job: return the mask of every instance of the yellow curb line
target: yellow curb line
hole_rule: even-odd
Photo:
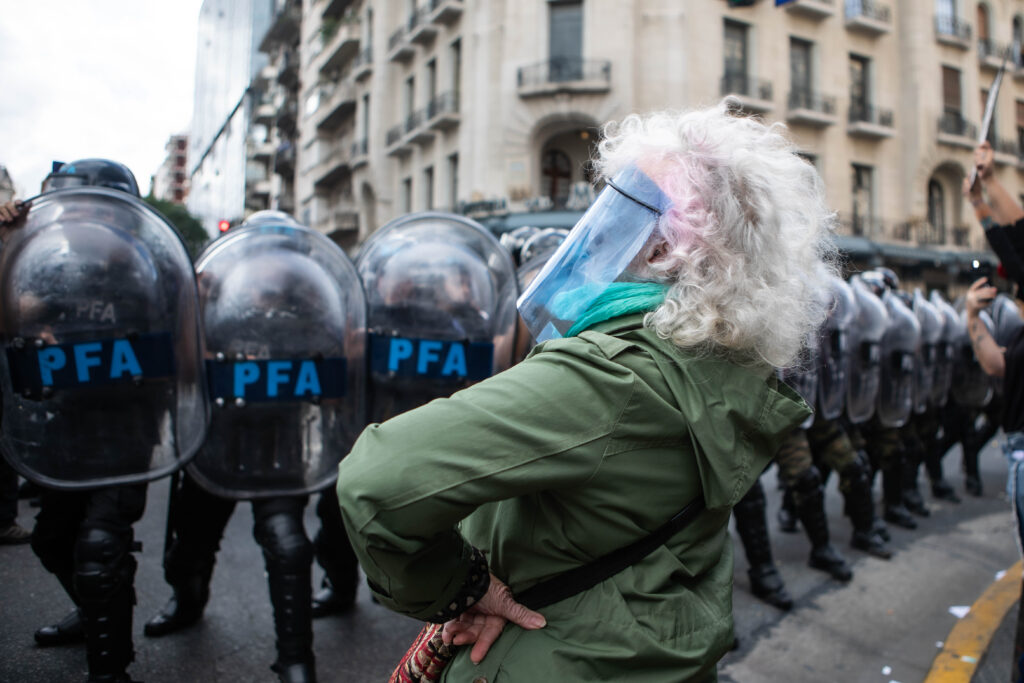
[[[1017,561],[1001,578],[990,585],[976,602],[972,605],[968,614],[958,621],[945,641],[943,649],[936,657],[929,673],[922,683],[969,683],[995,632],[999,627],[1008,611],[1021,596],[1022,561]],[[1009,670],[1011,663],[1008,659],[1005,666]]]

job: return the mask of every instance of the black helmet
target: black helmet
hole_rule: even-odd
[[[887,267],[880,267],[875,268],[876,272],[880,273],[887,288],[893,291],[896,291],[900,289],[900,281],[898,275],[891,269]]]
[[[55,168],[43,182],[42,188],[43,192],[69,187],[90,186],[106,187],[126,192],[136,197],[141,197],[137,182],[131,171],[123,164],[105,159],[92,158],[66,163],[53,162]]]

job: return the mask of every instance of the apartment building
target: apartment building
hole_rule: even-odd
[[[164,161],[153,176],[151,185],[154,198],[184,205],[188,190],[188,170],[187,165],[188,135],[171,135],[165,146],[167,155]]]
[[[747,113],[786,124],[802,153],[819,169],[841,223],[841,245],[856,262],[895,265],[916,280],[937,286],[968,273],[976,260],[989,260],[982,233],[961,193],[961,183],[970,168],[988,89],[1006,54],[1008,65],[989,137],[996,149],[998,178],[1017,195],[1024,190],[1024,60],[1021,55],[1024,3],[1020,0],[891,0],[793,0],[779,8],[767,0],[740,7],[723,0],[306,0],[302,6],[295,199],[297,217],[350,248],[388,220],[406,212],[433,209],[465,212],[500,230],[524,224],[571,225],[593,196],[589,164],[602,124],[633,112],[708,105],[732,94]]]

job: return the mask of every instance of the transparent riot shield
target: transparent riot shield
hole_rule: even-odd
[[[518,290],[514,265],[507,251],[481,225],[458,215],[433,212],[405,215],[380,228],[364,245],[355,260],[367,294],[370,363],[369,414],[371,422],[382,421],[439,397],[444,397],[509,367],[513,360],[517,316],[515,301]]]
[[[857,315],[850,327],[850,366],[847,397],[847,416],[852,423],[859,424],[867,421],[874,415],[881,381],[881,342],[889,323],[885,305],[864,283],[858,275],[849,280],[857,305]]]
[[[818,339],[816,335],[808,339],[804,350],[798,363],[791,367],[778,370],[777,374],[780,379],[796,391],[808,404],[816,412],[816,401],[819,391],[819,371],[820,365]],[[814,420],[813,413],[799,426],[804,429],[810,427]]]
[[[819,353],[817,409],[823,418],[833,420],[841,416],[845,407],[851,355],[850,336],[850,329],[857,314],[857,304],[852,288],[844,281],[834,276],[831,280],[832,302],[828,316],[819,336]]]
[[[931,404],[933,395],[945,320],[941,312],[930,303],[921,290],[917,289],[913,295],[912,309],[919,322],[921,330],[921,340],[915,362],[914,407],[914,412],[919,414],[925,412]]]
[[[526,262],[521,256],[522,249],[526,242],[533,236],[541,231],[541,228],[534,226],[521,226],[501,235],[500,240],[500,244],[507,249],[513,260],[514,264],[521,264]]]
[[[546,262],[562,243],[570,232],[566,229],[554,228],[546,228],[530,236],[523,244],[519,253],[519,262],[524,265],[533,261],[542,260]],[[521,290],[525,289],[521,283]]]
[[[1024,325],[1024,319],[1022,319],[1017,305],[1010,296],[1000,293],[995,298],[988,310],[994,325],[993,337],[998,345],[1007,348]]]
[[[935,372],[935,378],[931,400],[932,404],[939,407],[946,406],[952,384],[953,370],[955,362],[957,342],[966,332],[955,309],[941,294],[938,290],[933,290],[930,295],[929,300],[942,316],[943,320],[943,327],[941,339],[937,348],[937,360]]]
[[[902,427],[908,420],[912,412],[915,381],[915,358],[919,352],[921,328],[916,316],[892,291],[886,291],[882,296],[882,301],[886,308],[889,324],[881,342],[881,373],[877,407],[878,418],[884,427]]]
[[[354,266],[339,247],[322,234],[299,225],[273,222],[241,227],[210,245],[196,263],[206,341],[206,361],[213,415],[207,439],[188,470],[204,488],[227,498],[246,499],[307,494],[327,487],[335,480],[338,464],[365,425],[365,375],[366,311],[364,294]]]
[[[0,256],[0,334],[6,349],[0,361],[3,404],[2,447],[5,456],[22,475],[50,488],[77,489],[150,481],[174,471],[192,457],[205,435],[209,410],[205,395],[195,278],[187,251],[175,229],[147,204],[124,192],[94,187],[78,187],[48,192],[34,200],[22,228],[12,232]]]

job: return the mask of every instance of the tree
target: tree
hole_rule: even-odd
[[[194,259],[210,239],[210,237],[198,219],[191,215],[184,206],[173,202],[157,199],[151,194],[145,198],[146,203],[153,207],[166,218],[175,227],[185,243],[190,255]]]

